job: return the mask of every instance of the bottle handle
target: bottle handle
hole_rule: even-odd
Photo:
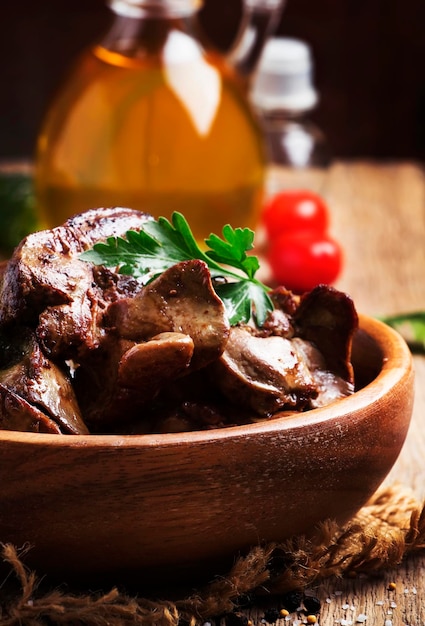
[[[274,33],[277,27],[286,2],[286,0],[243,0],[243,13],[238,33],[228,56],[230,62],[248,86],[251,78],[255,71],[265,45],[270,36]]]

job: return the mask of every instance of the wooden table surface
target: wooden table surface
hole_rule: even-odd
[[[345,268],[336,286],[352,296],[360,313],[377,316],[425,309],[425,167],[414,163],[393,163],[354,162],[335,164],[326,177],[321,192],[327,200],[331,210],[331,231],[343,246],[345,253]],[[423,626],[425,622],[425,554],[410,558],[398,568],[372,580],[367,578],[354,580],[326,581],[313,590],[323,603],[319,621],[323,626],[357,624],[367,615],[366,624],[375,626]],[[425,499],[425,356],[415,355],[416,393],[412,423],[405,445],[397,462],[387,479],[386,484],[401,483],[411,488],[420,500]],[[396,582],[396,591],[388,591],[389,582]]]
[[[349,165],[337,164],[331,171],[324,189],[324,194],[328,201],[332,212],[333,233],[342,244],[345,252],[345,268],[336,286],[348,292],[353,298],[359,312],[374,316],[421,310],[425,310],[425,166],[407,163],[382,165],[355,163]],[[416,391],[413,420],[405,447],[389,479],[400,481],[412,487],[421,499],[425,497],[425,357],[415,355]]]

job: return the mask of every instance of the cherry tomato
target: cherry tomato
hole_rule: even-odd
[[[290,232],[309,231],[324,234],[328,227],[329,219],[327,206],[322,198],[318,195],[308,190],[284,190],[274,195],[264,207],[262,215],[262,220],[269,240],[273,240],[284,232],[288,233]]]
[[[307,232],[295,233],[282,234],[270,243],[267,258],[275,282],[296,293],[302,293],[310,290],[319,284],[332,284],[339,276],[342,266],[342,252],[338,243],[326,234],[322,235]]]

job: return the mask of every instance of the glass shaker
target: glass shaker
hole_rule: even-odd
[[[303,41],[297,39],[281,37],[273,37],[265,45],[251,89],[251,99],[260,117],[267,144],[269,164],[268,192],[272,194],[286,187],[308,189],[320,193],[331,161],[331,153],[325,133],[309,118],[318,101],[318,94],[313,83],[313,61],[310,47]]]

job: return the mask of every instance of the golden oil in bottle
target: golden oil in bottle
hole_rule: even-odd
[[[212,232],[220,233],[224,224],[254,227],[261,207],[264,181],[265,159],[262,136],[245,95],[231,69],[219,58],[204,53],[197,42],[181,28],[180,22],[154,19],[144,29],[144,42],[95,46],[84,54],[51,108],[39,137],[36,161],[36,189],[38,204],[47,227],[58,225],[72,215],[94,207],[120,205],[169,218],[174,211],[183,212],[197,238],[202,240]]]

